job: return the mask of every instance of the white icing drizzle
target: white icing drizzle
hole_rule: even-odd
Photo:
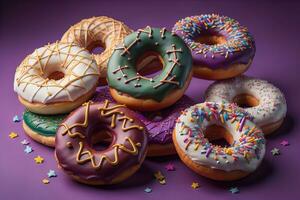
[[[58,102],[73,101],[90,91],[98,83],[99,75],[99,69],[91,54],[86,50],[72,43],[60,43],[56,42],[37,49],[30,55],[26,57],[17,69],[15,74],[14,87],[15,92],[24,99],[30,102],[36,102],[45,104]],[[50,74],[57,71],[64,73],[64,77],[58,80],[51,79],[47,78]]]
[[[87,48],[92,44],[98,44],[103,45],[104,51],[100,54],[93,54],[94,57],[100,69],[100,77],[106,77],[107,64],[109,59],[113,52],[116,45],[122,42],[125,37],[133,31],[123,23],[117,20],[104,16],[100,16],[98,17],[94,17],[85,19],[74,25],[70,27],[70,28],[62,37],[61,41],[66,42],[72,42],[77,44],[82,47]]]
[[[206,91],[206,101],[221,102],[232,102],[235,96],[242,94],[249,94],[253,96],[260,101],[258,105],[254,107],[245,108],[243,109],[254,117],[253,121],[258,125],[262,126],[277,122],[285,117],[287,110],[287,106],[285,98],[282,92],[276,87],[268,82],[264,80],[254,78],[245,76],[241,76],[226,80],[217,81],[210,85]]]
[[[206,103],[197,104],[185,110],[177,120],[174,133],[175,134],[175,138],[181,149],[194,162],[209,167],[226,171],[240,170],[250,172],[255,170],[261,162],[265,153],[265,140],[263,134],[260,129],[256,127],[252,121],[248,119],[250,116],[240,108],[232,104],[226,104],[210,102],[204,102]],[[205,136],[204,132],[207,127],[214,124],[226,128],[232,136],[234,143],[227,147],[223,147],[211,144]]]

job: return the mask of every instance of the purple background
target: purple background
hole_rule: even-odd
[[[187,0],[177,1],[128,1],[116,1],[112,0],[87,2],[66,1],[65,3],[45,3],[39,0],[33,1],[26,0],[20,3],[10,1],[6,4],[2,3],[0,13],[0,91],[1,95],[0,116],[0,199],[104,199],[148,199],[152,198],[197,199],[300,199],[300,171],[299,149],[300,135],[299,114],[300,108],[298,104],[300,95],[299,90],[299,56],[300,48],[298,35],[300,30],[299,22],[300,3],[283,1],[214,1]],[[31,145],[34,149],[33,154],[24,154],[24,146],[19,143],[25,136],[20,123],[13,123],[12,119],[15,114],[21,114],[23,110],[13,91],[13,78],[15,69],[25,56],[37,48],[45,44],[59,39],[68,27],[82,19],[93,16],[106,15],[122,20],[131,28],[136,29],[148,25],[171,28],[178,19],[192,15],[212,12],[226,15],[236,19],[248,27],[256,39],[257,51],[253,64],[245,74],[251,75],[265,79],[275,84],[285,93],[288,105],[288,114],[283,126],[272,136],[268,138],[267,149],[267,154],[261,167],[252,175],[240,181],[228,183],[222,183],[214,182],[198,176],[183,165],[176,156],[162,159],[147,159],[140,170],[128,181],[120,185],[99,188],[82,185],[72,181],[56,167],[52,149],[43,146],[31,141]],[[203,102],[203,94],[210,81],[194,79],[186,93],[199,102]],[[161,185],[153,178],[152,173],[160,169],[167,178],[167,185]],[[50,185],[43,185],[41,180],[45,178],[49,169],[55,169],[59,177],[50,179]],[[173,172],[166,172],[163,166],[170,161],[174,163],[177,170]],[[39,154],[45,158],[45,162],[40,165],[34,164],[33,157]],[[275,157],[270,154],[270,150],[275,147],[280,148],[282,155]],[[231,186],[239,186],[240,194],[232,194],[227,190]],[[19,137],[13,140],[9,139],[8,135],[11,131],[19,132]],[[201,188],[194,191],[190,186],[193,181],[199,181]],[[279,144],[284,139],[288,139],[291,145],[285,148]],[[154,190],[149,194],[144,192],[145,187],[150,187]]]

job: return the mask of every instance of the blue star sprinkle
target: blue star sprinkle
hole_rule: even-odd
[[[233,194],[236,194],[240,192],[240,191],[237,187],[233,187],[228,190]]]
[[[144,191],[147,193],[151,193],[152,191],[152,189],[148,187],[147,188],[146,187]]]
[[[32,146],[31,148],[29,145],[25,145],[27,146],[25,147],[24,152],[28,154],[32,152],[33,152]]]
[[[57,175],[55,171],[50,169],[48,173],[47,172],[48,178],[54,177],[57,177]]]
[[[20,122],[20,120],[18,116],[19,115],[15,115],[13,118],[13,122],[18,123],[16,122]]]

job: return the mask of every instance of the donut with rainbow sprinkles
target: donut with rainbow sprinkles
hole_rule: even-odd
[[[243,26],[236,20],[228,17],[215,14],[207,14],[203,15],[187,17],[178,21],[174,26],[172,31],[182,38],[183,38],[191,50],[193,58],[193,68],[194,76],[200,78],[214,80],[224,79],[234,77],[246,71],[251,64],[256,51],[254,40],[247,28]]]
[[[236,180],[247,176],[257,168],[263,159],[265,152],[265,140],[262,131],[251,121],[252,117],[242,109],[234,104],[228,104],[209,102],[205,102],[193,106],[183,111],[181,116],[177,120],[173,134],[173,141],[178,154],[182,161],[190,168],[197,173],[214,180],[227,181]],[[230,144],[226,146],[219,144],[213,144],[212,141],[217,140],[223,138]]]

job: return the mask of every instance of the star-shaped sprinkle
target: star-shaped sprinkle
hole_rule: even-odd
[[[13,118],[13,122],[18,123],[16,122],[20,122],[20,120],[18,116],[19,115],[15,115]]]
[[[236,187],[232,187],[228,190],[233,194],[236,194],[240,192],[240,190]]]
[[[157,179],[160,184],[165,185],[166,183],[165,175],[164,177],[162,173],[160,172],[162,171],[158,171],[154,173],[155,178]]]
[[[49,180],[45,178],[45,179],[42,180],[42,183],[45,184],[49,184],[51,182]]]
[[[33,152],[33,150],[31,146],[27,145],[26,144],[26,148],[25,146],[24,152],[28,154],[32,152]]]
[[[55,171],[50,169],[48,173],[47,174],[48,178],[57,177],[57,175]]]
[[[282,140],[280,144],[283,146],[288,146],[289,144],[288,140]]]
[[[11,132],[9,135],[10,138],[13,139],[19,136],[18,135],[18,134],[14,132]]]
[[[152,191],[152,189],[148,187],[147,188],[146,187],[144,191],[147,193],[151,193]]]
[[[271,151],[272,155],[275,156],[280,155],[280,150],[277,148],[273,148]]]
[[[25,139],[21,141],[21,144],[26,145],[30,144],[28,143],[30,142]]]
[[[38,164],[40,164],[44,162],[44,158],[42,158],[42,157],[38,155],[38,156],[34,158],[35,162]]]
[[[191,187],[194,189],[198,189],[200,186],[198,182],[192,182]]]
[[[165,178],[161,172],[162,171],[158,171],[154,173],[154,175],[157,180],[161,180]]]
[[[175,171],[175,167],[172,163],[168,163],[165,167],[166,170],[169,171]]]

